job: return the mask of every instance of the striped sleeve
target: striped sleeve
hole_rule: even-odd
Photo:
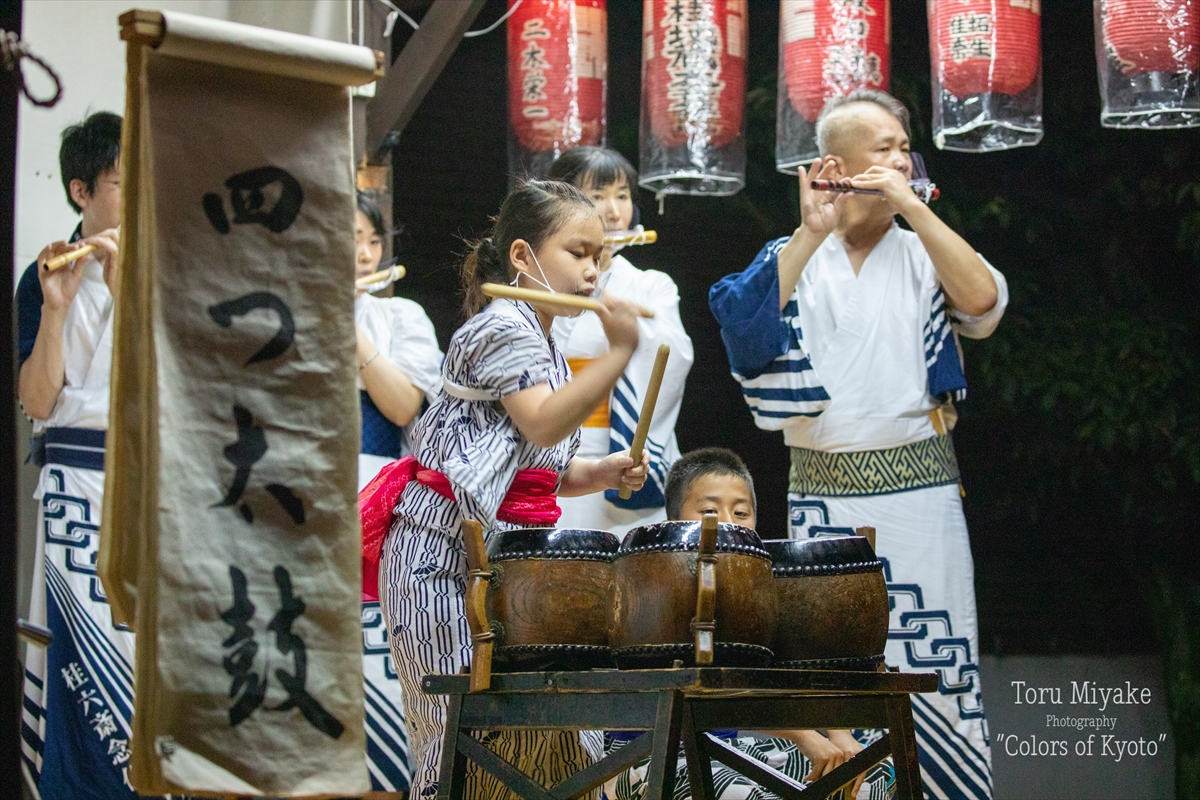
[[[787,351],[789,337],[787,325],[778,309],[779,281],[776,254],[788,241],[784,238],[768,243],[745,271],[727,276],[712,287],[709,293],[709,308],[718,321],[732,370],[743,375],[756,375],[765,369],[769,363]]]
[[[817,417],[829,404],[830,398],[814,368],[804,345],[795,292],[781,313],[778,307],[779,287],[777,255],[788,240],[783,237],[766,245],[745,272],[726,277],[710,290],[710,307],[721,327],[721,335],[728,353],[733,377],[738,381],[757,426],[767,430],[782,430],[795,417]]]

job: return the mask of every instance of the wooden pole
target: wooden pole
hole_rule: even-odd
[[[12,399],[16,394],[15,359],[6,355],[0,362],[0,396],[7,398],[0,430],[0,551],[6,554],[0,560],[0,668],[7,670],[8,680],[3,681],[0,696],[0,798],[22,798],[23,784],[20,758],[21,692],[19,681],[14,684],[18,659],[17,616],[19,546],[17,505],[18,477],[16,409]],[[6,331],[14,331],[13,318],[15,309],[12,265],[15,257],[16,154],[19,101],[19,83],[12,74],[0,72],[0,149],[0,186],[5,187],[9,198],[0,208],[0,249],[5,263],[0,280],[0,326]],[[22,30],[23,1],[0,2],[0,28],[19,36]]]

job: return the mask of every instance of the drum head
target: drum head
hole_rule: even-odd
[[[606,531],[562,528],[522,528],[518,529],[496,531],[489,537],[487,550],[489,561],[497,561],[521,559],[575,559],[611,561],[621,544],[615,535]]]
[[[864,536],[839,536],[807,539],[766,540],[762,543],[772,559],[774,573],[777,577],[848,574],[881,570],[882,564]]]
[[[698,549],[701,523],[694,521],[668,521],[632,529],[620,545],[620,555],[638,552],[651,552],[694,551]],[[756,532],[750,528],[721,522],[718,526],[717,551],[740,553],[769,557]]]

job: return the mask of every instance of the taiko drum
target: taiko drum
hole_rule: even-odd
[[[697,558],[701,522],[665,522],[633,529],[623,541],[615,559],[609,638],[618,667],[669,667],[676,658],[687,664],[694,663],[694,633],[692,624],[697,608]],[[756,533],[749,528],[723,523],[718,526],[716,541],[715,666],[767,666],[771,659],[770,645],[776,622],[775,588],[772,582],[770,558]]]
[[[492,532],[487,545],[488,561],[493,574],[488,584],[486,599],[487,619],[496,636],[494,662],[496,670],[535,670],[553,667],[576,669],[612,666],[608,643],[609,596],[613,577],[613,560],[620,542],[611,532],[579,529],[529,528]]]

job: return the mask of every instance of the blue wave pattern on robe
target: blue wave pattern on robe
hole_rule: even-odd
[[[42,502],[42,534],[45,538],[46,623],[54,635],[53,645],[46,651],[45,679],[27,670],[22,731],[24,760],[44,800],[105,800],[137,797],[127,780],[131,726],[133,680],[132,666],[110,639],[110,635],[129,635],[111,624],[105,596],[93,562],[99,526],[90,499],[65,492],[63,470],[52,467]],[[78,595],[83,580],[87,582],[87,598]]]

